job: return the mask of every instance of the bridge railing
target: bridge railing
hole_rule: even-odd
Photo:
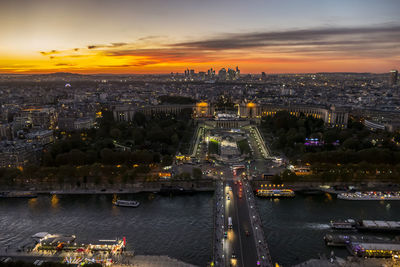
[[[225,208],[224,205],[224,189],[222,181],[216,181],[216,187],[214,197],[214,225],[213,248],[213,262],[214,266],[225,267],[225,262],[223,246],[224,230],[225,232],[224,226],[225,222],[224,213]]]
[[[255,244],[257,249],[258,261],[260,264],[260,266],[268,267],[272,267],[273,265],[269,250],[268,244],[267,244],[262,226],[261,220],[255,204],[255,200],[251,185],[248,181],[244,181],[245,189],[245,194],[247,201],[250,219],[254,236]]]

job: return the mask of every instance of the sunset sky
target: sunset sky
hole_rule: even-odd
[[[400,0],[317,0],[251,0],[247,1],[225,0],[0,0],[0,73],[46,73],[59,71],[82,73],[159,73],[182,72],[187,68],[203,71],[209,68],[234,67],[238,65],[243,73],[293,73],[342,71],[361,72],[386,72],[400,67]]]

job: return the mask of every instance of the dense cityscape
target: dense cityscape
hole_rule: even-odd
[[[307,267],[400,267],[400,116],[400,38],[399,1],[390,0],[386,2],[357,0],[328,2],[308,0],[268,1],[227,1],[209,2],[172,0],[132,1],[54,1],[14,0],[0,5],[0,134],[0,267],[39,266],[193,267],[197,266],[220,267],[282,266]]]

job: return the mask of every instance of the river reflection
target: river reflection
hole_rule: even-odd
[[[125,208],[117,207],[112,204],[113,195],[91,195],[81,196],[41,195],[35,199],[0,199],[0,246],[7,246],[16,247],[26,242],[35,233],[44,231],[52,233],[75,234],[78,242],[90,243],[100,239],[114,239],[118,237],[127,237],[128,249],[134,249],[137,254],[166,255],[201,266],[206,266],[212,256],[212,211],[212,193],[199,193],[191,196],[162,197],[152,194],[120,195],[120,199],[134,199],[140,201],[141,205],[137,208]]]
[[[295,199],[280,199],[278,202],[265,199],[257,198],[257,205],[263,224],[267,240],[273,260],[285,266],[299,263],[311,258],[318,258],[318,254],[330,255],[332,249],[325,246],[323,236],[331,231],[328,223],[333,219],[344,219],[351,218],[359,220],[363,219],[382,220],[395,220],[400,221],[400,201],[353,201],[339,200],[330,194],[309,196],[296,195]],[[333,249],[336,255],[346,257],[348,254],[345,248]]]

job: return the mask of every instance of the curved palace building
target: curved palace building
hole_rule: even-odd
[[[237,117],[233,118],[228,118],[220,119],[216,117],[216,106],[206,102],[200,102],[195,104],[181,105],[160,105],[137,107],[127,105],[123,106],[116,106],[113,112],[114,119],[118,121],[131,121],[136,112],[140,112],[148,116],[155,115],[161,113],[174,114],[178,114],[186,110],[191,110],[193,117],[200,119],[211,119],[227,121],[250,120],[257,122],[264,116],[272,116],[276,114],[276,112],[285,110],[289,112],[293,115],[299,115],[302,113],[306,115],[321,119],[328,125],[332,127],[337,127],[346,128],[348,120],[348,110],[332,107],[314,106],[292,105],[287,106],[270,104],[247,103],[235,104],[235,114],[237,111]]]

